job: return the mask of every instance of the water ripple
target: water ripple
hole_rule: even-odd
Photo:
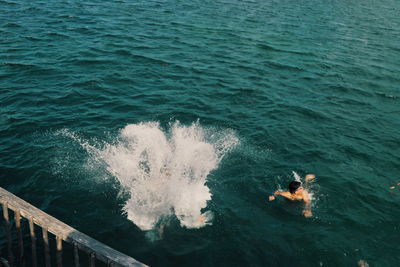
[[[82,213],[77,226],[83,227],[97,217],[105,220],[89,230],[99,238],[153,266],[211,266],[228,265],[259,266],[274,265],[282,258],[287,266],[295,262],[307,266],[321,265],[352,266],[362,256],[371,258],[371,266],[394,266],[398,261],[393,257],[381,257],[387,252],[397,256],[397,243],[381,236],[393,236],[395,221],[400,215],[396,209],[389,209],[399,201],[398,190],[388,191],[398,180],[400,125],[400,92],[399,3],[395,1],[266,1],[256,0],[176,1],[22,1],[0,0],[0,181],[2,186],[26,196],[49,209],[57,203],[59,215],[68,219],[72,203],[62,202],[72,194],[75,201],[85,203],[81,208],[92,212]],[[113,140],[126,125],[157,120],[165,128],[176,119],[186,126],[198,120],[201,125],[234,130],[243,143],[206,181],[214,198],[207,204],[216,214],[213,226],[192,232],[182,230],[174,219],[165,230],[165,237],[159,243],[137,242],[145,238],[119,211],[124,201],[116,197],[118,185],[100,180],[106,174],[92,171],[97,167],[86,163],[86,153],[53,133],[68,128],[79,133],[100,146],[104,140]],[[265,202],[266,194],[289,181],[293,170],[300,173],[317,172],[315,218],[305,221],[296,205],[280,202],[273,204]],[[366,235],[380,242],[380,246],[368,242]],[[100,210],[88,199],[99,200]],[[232,255],[244,255],[237,263]],[[74,187],[76,182],[86,188]],[[379,225],[380,233],[372,230]],[[349,231],[355,238],[349,240]],[[112,198],[115,206],[108,205]],[[116,240],[107,236],[120,236]],[[124,235],[119,233],[122,224]]]

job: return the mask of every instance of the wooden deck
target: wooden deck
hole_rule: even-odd
[[[123,266],[146,267],[146,265],[126,255],[115,250],[84,234],[44,212],[0,187],[0,199],[3,209],[3,215],[5,226],[7,242],[8,261],[12,267],[14,261],[14,257],[12,249],[11,226],[9,215],[9,209],[14,211],[15,222],[18,244],[19,255],[24,254],[22,241],[21,222],[21,217],[25,218],[29,221],[29,225],[32,245],[31,258],[31,266],[37,266],[36,251],[36,241],[34,225],[41,226],[45,251],[45,260],[46,266],[50,266],[50,260],[48,231],[56,236],[56,244],[57,266],[62,266],[62,247],[63,241],[72,244],[74,247],[75,266],[79,266],[79,257],[78,250],[84,251],[90,255],[90,266],[95,266],[95,259],[99,260],[105,263],[109,266]]]

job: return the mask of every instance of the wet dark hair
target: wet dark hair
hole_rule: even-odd
[[[301,182],[296,181],[292,181],[291,183],[290,181],[288,188],[289,192],[293,194],[294,193],[295,193],[298,188],[302,185]]]

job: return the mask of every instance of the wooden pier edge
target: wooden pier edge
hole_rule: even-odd
[[[11,193],[0,187],[0,200],[4,207],[7,207],[15,212],[18,212],[20,215],[28,220],[34,220],[32,222],[65,241],[90,254],[93,253],[97,259],[107,264],[111,262],[115,265],[120,266],[147,267],[148,266],[122,253],[117,251],[102,243],[82,233],[68,225],[42,211]]]

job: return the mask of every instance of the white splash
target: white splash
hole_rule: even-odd
[[[302,183],[302,181],[300,175],[299,175],[294,171],[292,171],[295,181]]]
[[[206,130],[196,123],[186,127],[177,122],[171,125],[170,131],[165,133],[157,122],[146,122],[148,123],[130,124],[121,130],[118,138],[114,144],[106,144],[100,149],[91,146],[86,142],[79,141],[96,162],[104,162],[108,171],[120,182],[124,191],[129,194],[129,198],[126,202],[124,208],[128,218],[143,230],[153,229],[160,220],[167,216],[174,215],[179,219],[181,225],[188,228],[199,228],[211,223],[212,213],[208,211],[202,214],[201,210],[207,207],[207,201],[211,200],[212,195],[206,184],[207,177],[211,171],[217,168],[224,155],[237,145],[239,141],[233,132],[228,130],[221,132]],[[76,140],[75,136],[69,135]]]

